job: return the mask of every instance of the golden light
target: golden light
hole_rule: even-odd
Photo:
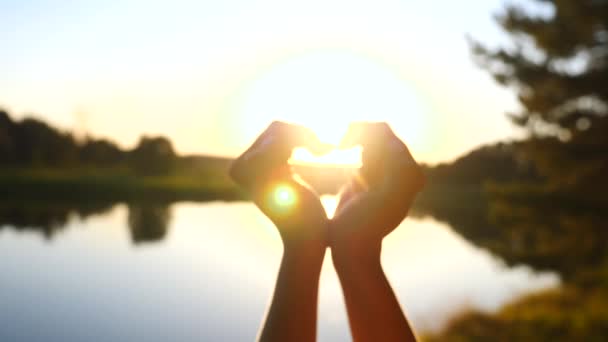
[[[324,208],[326,212],[328,218],[333,218],[337,209],[337,207],[339,203],[339,196],[335,195],[325,195],[321,196],[321,201]]]
[[[335,149],[326,154],[321,156],[317,156],[313,154],[308,150],[304,148],[296,148],[293,153],[289,163],[293,164],[310,165],[319,164],[323,164],[346,167],[359,167],[362,165],[361,156],[361,147],[355,147],[355,148],[343,150]]]
[[[264,71],[243,91],[238,112],[243,138],[249,142],[256,136],[272,121],[279,120],[299,124],[313,129],[321,141],[337,146],[346,131],[349,123],[355,121],[385,121],[392,125],[395,132],[409,144],[413,151],[427,140],[427,116],[416,92],[397,70],[379,61],[364,55],[348,51],[316,51],[287,60]],[[360,162],[360,150],[334,151],[325,156],[317,157],[303,149],[296,149],[292,157],[292,162],[357,166]]]
[[[284,208],[290,208],[294,206],[297,202],[297,194],[291,186],[284,184],[280,184],[274,188],[272,197],[273,203],[275,207]]]

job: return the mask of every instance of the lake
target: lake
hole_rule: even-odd
[[[279,236],[270,222],[249,202],[209,202],[154,205],[108,205],[75,212],[58,208],[55,204],[42,205],[42,212],[24,213],[13,207],[0,224],[0,341],[249,341],[254,339],[270,300],[282,252]],[[437,330],[458,314],[471,309],[493,312],[506,303],[530,292],[559,285],[559,277],[553,273],[539,273],[525,266],[508,267],[497,257],[465,240],[451,227],[430,217],[406,219],[384,242],[382,260],[385,270],[410,321],[418,333]],[[350,336],[340,287],[328,254],[321,275],[318,340],[327,341],[349,340]],[[329,213],[335,205],[335,197],[324,196],[323,200]]]

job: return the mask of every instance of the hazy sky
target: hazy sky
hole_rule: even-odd
[[[0,39],[2,46],[0,57],[0,105],[19,118],[31,112],[63,128],[111,138],[128,147],[133,146],[142,133],[168,135],[179,152],[235,155],[252,140],[257,132],[275,118],[307,124],[328,140],[336,140],[346,123],[354,119],[388,120],[421,161],[434,162],[452,159],[480,144],[514,136],[517,132],[504,116],[504,112],[518,108],[513,93],[497,86],[485,72],[473,64],[465,38],[466,33],[493,45],[506,40],[492,20],[492,14],[502,7],[499,0],[471,0],[464,2],[449,0],[408,1],[404,0],[344,1],[312,0],[293,2],[282,0],[165,1],[41,1],[0,1]]]

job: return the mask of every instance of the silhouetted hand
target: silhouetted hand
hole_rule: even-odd
[[[417,192],[423,187],[424,181],[422,170],[414,160],[405,144],[398,139],[386,123],[356,123],[351,125],[342,143],[342,147],[362,146],[362,159],[363,165],[358,176],[343,189],[336,213],[330,224],[329,238],[334,264],[342,286],[353,340],[358,341],[416,341],[415,336],[383,271],[380,260],[381,248],[383,238],[395,229],[406,216]]]
[[[396,228],[406,216],[415,196],[424,186],[424,176],[420,167],[414,160],[407,147],[392,131],[387,123],[371,123],[364,122],[351,124],[341,144],[344,149],[358,145],[362,145],[362,159],[363,165],[357,177],[353,178],[341,191],[339,204],[331,224],[330,241],[334,258],[344,256],[348,258],[370,257],[379,258],[382,239]]]
[[[259,341],[314,341],[316,337],[317,303],[320,272],[327,245],[327,232],[328,220],[318,195],[307,185],[293,176],[288,160],[294,148],[299,146],[307,147],[314,153],[324,152],[328,147],[320,143],[314,133],[306,128],[279,122],[273,122],[245,153],[234,162],[230,173],[235,181],[250,192],[255,203],[261,210],[277,227],[284,244],[284,251],[271,305],[259,336]]]
[[[300,249],[303,245],[317,249],[326,247],[327,218],[319,197],[307,184],[293,175],[288,161],[295,147],[305,147],[314,153],[323,153],[330,149],[327,145],[320,143],[316,135],[309,129],[296,125],[279,122],[273,122],[257,139],[251,147],[246,151],[233,163],[230,173],[233,179],[240,185],[250,192],[255,203],[261,210],[278,228],[286,250],[291,247]]]

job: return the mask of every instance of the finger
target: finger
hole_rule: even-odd
[[[343,210],[343,209],[349,202],[353,200],[361,193],[365,191],[365,186],[355,178],[353,178],[345,185],[340,189],[338,196],[339,200],[334,214],[336,215]]]
[[[300,136],[309,134],[303,131],[303,129],[298,126],[279,121],[273,121],[262,133],[245,153],[245,157],[259,156],[263,155],[267,157],[272,157],[272,159],[287,160],[291,154],[291,152],[296,145],[296,141],[303,140]]]
[[[251,167],[272,168],[281,165],[286,165],[295,147],[305,147],[314,154],[321,154],[329,152],[334,147],[330,145],[322,143],[311,129],[299,125],[277,121],[273,121],[268,127],[257,139],[254,143],[244,154],[242,159],[251,161],[247,164]]]
[[[361,145],[364,148],[373,146],[384,143],[389,138],[394,135],[389,125],[384,122],[355,122],[350,124],[344,137],[340,143],[340,148],[351,148],[357,145]]]
[[[415,160],[406,144],[401,140],[395,136],[389,140],[386,145],[386,152],[388,159],[389,163],[393,164],[397,166],[413,166],[418,164]]]
[[[376,181],[386,178],[388,172],[405,168],[419,168],[406,144],[397,137],[387,123],[381,122],[357,122],[351,124],[342,142],[341,147],[351,147],[357,145],[363,146],[362,157],[363,166],[361,170],[363,178],[371,183],[376,183]]]
[[[273,172],[279,168],[287,165],[287,161],[291,154],[291,149],[282,142],[281,132],[285,130],[285,124],[281,122],[276,121],[271,124],[259,135],[251,146],[240,156],[236,159],[231,168],[231,173],[233,177],[243,183],[253,180],[263,178],[272,171]]]
[[[329,152],[333,147],[332,145],[321,142],[316,134],[309,128],[300,125],[276,121],[271,124],[270,131],[273,136],[276,136],[278,141],[291,151],[292,150],[297,147],[304,147],[311,151],[314,154],[323,154]]]
[[[362,158],[363,168],[374,172],[364,172],[368,175],[381,173],[386,156],[387,148],[387,144],[396,137],[387,123],[381,122],[356,122],[350,124],[346,134],[342,140],[340,146],[342,148],[350,148],[357,145],[362,146]]]

